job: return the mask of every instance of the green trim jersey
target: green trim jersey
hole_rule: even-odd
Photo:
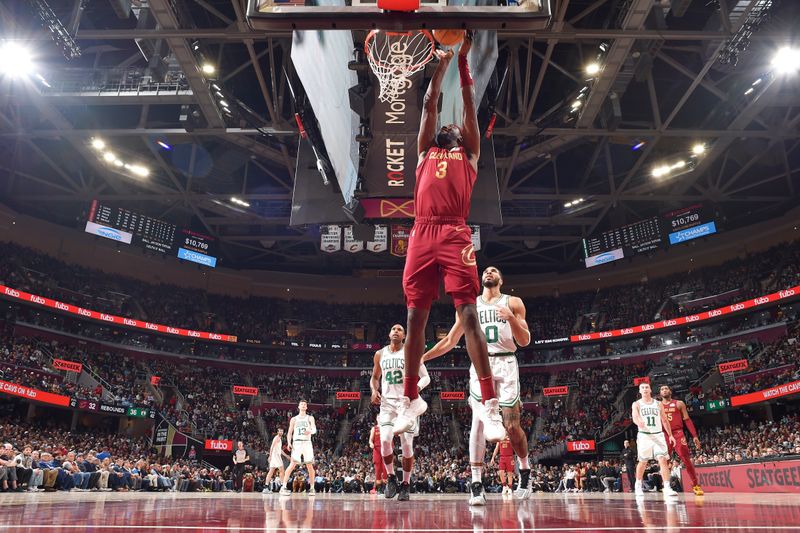
[[[304,441],[311,441],[311,426],[308,414],[304,415],[305,416],[297,415],[295,417],[293,436],[293,442]]]
[[[390,349],[390,345],[382,348],[380,354],[381,382],[381,394],[383,398],[391,400],[400,400],[404,395],[404,349],[402,348],[394,353]]]
[[[498,300],[494,303],[489,304],[485,302],[482,296],[479,296],[476,303],[480,326],[484,333],[486,338],[489,354],[514,354],[516,350],[516,345],[511,327],[508,321],[500,319],[497,313],[497,306],[509,306],[509,296],[502,293]]]
[[[645,429],[640,428],[638,432],[649,434],[662,434],[662,423],[661,418],[660,403],[654,399],[649,404],[644,402],[641,398],[637,400],[639,407],[640,414],[645,423]]]

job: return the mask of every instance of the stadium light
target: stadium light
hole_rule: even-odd
[[[240,206],[245,207],[250,207],[249,203],[240,199],[236,197],[231,197],[231,202]]]
[[[213,75],[216,71],[216,69],[214,65],[210,63],[203,63],[201,67],[202,72],[207,75]]]
[[[779,49],[775,54],[771,62],[771,66],[779,73],[784,74],[793,74],[800,70],[800,49],[792,48],[787,46]]]
[[[106,146],[104,141],[102,139],[98,138],[93,138],[91,141],[91,145],[94,149],[99,150],[103,150]]]
[[[697,156],[702,155],[704,154],[706,150],[706,146],[704,144],[700,143],[696,143],[692,148],[692,153]]]
[[[601,65],[597,62],[595,61],[586,65],[585,70],[586,74],[593,76],[599,73],[601,69]]]
[[[13,41],[7,41],[0,46],[0,73],[12,77],[21,77],[26,76],[32,73],[34,66],[32,53],[26,48],[17,42]]]
[[[105,152],[103,155],[104,160],[108,162],[112,162],[116,160],[117,159],[114,153],[110,152]]]

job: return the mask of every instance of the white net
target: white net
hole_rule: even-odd
[[[399,99],[411,85],[410,76],[423,69],[428,62],[434,57],[434,41],[432,35],[426,30],[410,32],[387,32],[379,30],[374,30],[368,35],[365,46],[370,66],[379,82],[379,99],[383,102],[391,102]]]

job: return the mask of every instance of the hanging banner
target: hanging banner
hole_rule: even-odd
[[[745,370],[748,368],[748,359],[741,359],[739,360],[723,362],[718,365],[720,375],[721,374]]]
[[[408,249],[408,243],[410,232],[410,227],[402,225],[391,225],[391,254],[398,257],[405,257]]]
[[[63,370],[76,373],[82,373],[82,363],[75,362],[59,359],[53,359],[53,368],[59,370]]]
[[[337,225],[323,225],[320,227],[321,235],[321,240],[320,249],[325,252],[332,253],[341,250],[341,227]]]
[[[360,392],[356,391],[336,391],[336,400],[345,401],[355,401],[360,400],[361,396]]]
[[[375,225],[375,236],[373,241],[367,241],[367,249],[372,252],[376,253],[385,252],[388,248],[387,244],[388,230],[388,226],[384,225]]]
[[[543,388],[543,392],[544,396],[563,396],[568,394],[568,386],[556,386],[552,387],[547,387]]]
[[[355,240],[353,236],[353,230],[352,226],[346,226],[344,229],[344,249],[349,252],[354,253],[361,252],[364,248],[364,241]]]
[[[479,225],[469,225],[471,232],[471,238],[474,250],[478,252],[481,248],[480,227]]]
[[[257,387],[244,386],[238,385],[233,385],[233,394],[238,395],[257,396],[259,392]]]

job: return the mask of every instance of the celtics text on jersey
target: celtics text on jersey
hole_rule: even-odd
[[[499,298],[493,303],[487,303],[480,295],[476,301],[480,327],[483,331],[486,338],[489,354],[512,354],[516,351],[516,347],[511,326],[507,321],[500,318],[497,312],[497,307],[502,306],[509,307],[509,295],[501,294]]]

